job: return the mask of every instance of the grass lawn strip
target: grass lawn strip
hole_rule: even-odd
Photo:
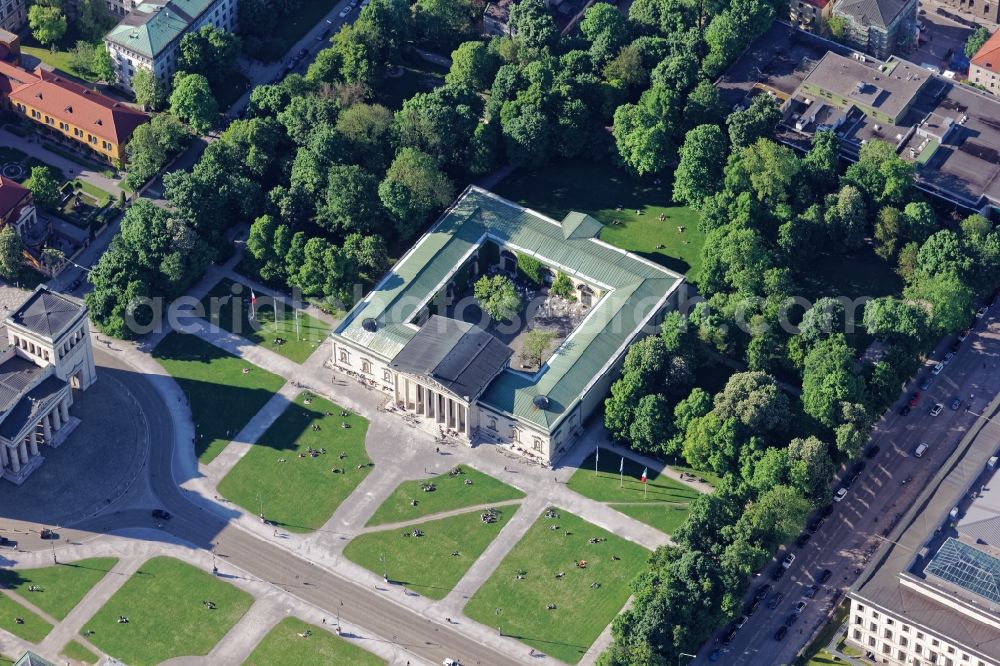
[[[5,594],[0,591],[0,628],[31,643],[38,643],[45,638],[52,629],[52,625]],[[16,618],[23,619],[23,624],[17,624]]]
[[[389,580],[432,599],[441,599],[449,593],[493,540],[518,507],[509,505],[496,508],[498,519],[493,523],[484,523],[481,511],[474,511],[442,519],[429,521],[400,530],[388,530],[363,534],[350,541],[343,554],[350,560],[380,575],[387,572]],[[403,536],[416,529],[424,531],[423,537]]]
[[[46,613],[59,620],[64,619],[75,606],[80,602],[90,589],[100,581],[117,563],[119,559],[112,557],[79,560],[75,562],[36,569],[0,569],[0,586],[12,590]],[[29,586],[38,586],[42,591],[29,591]]]
[[[578,662],[606,627],[621,610],[631,593],[630,581],[646,567],[649,551],[558,509],[553,509],[558,518],[540,517],[464,608],[467,616],[488,626],[502,628],[503,635],[513,637],[540,651],[568,663]],[[579,568],[575,563],[586,560],[586,568]],[[604,539],[598,543],[588,543],[593,538]]]
[[[203,464],[211,462],[284,383],[284,379],[252,365],[195,336],[172,332],[154,349],[154,356],[181,387],[188,399],[196,429],[195,450]],[[243,369],[250,369],[245,375]]]
[[[243,664],[247,666],[271,666],[277,664],[295,664],[299,666],[318,666],[340,664],[355,666],[376,666],[387,663],[377,656],[358,647],[322,628],[307,623],[295,617],[288,617],[277,624],[262,640]],[[309,630],[311,634],[305,640],[299,635]]]
[[[92,652],[86,647],[75,640],[71,640],[63,647],[62,654],[76,661],[80,661],[85,663],[92,664],[97,663],[100,657]]]
[[[257,295],[257,303],[254,309],[254,320],[250,319],[250,288],[241,285],[242,289],[237,289],[238,295],[234,295],[233,287],[237,283],[227,278],[215,285],[202,301],[206,319],[222,329],[241,336],[271,351],[281,355],[297,363],[303,363],[326,340],[331,327],[299,309],[297,323],[293,309],[280,300],[276,309],[274,300],[262,294]],[[281,345],[275,342],[279,337],[285,341]]]
[[[678,504],[662,502],[648,502],[646,503],[614,503],[610,505],[614,509],[670,535],[685,521],[689,513],[689,508],[687,504]]]
[[[150,666],[178,656],[207,654],[240,619],[254,602],[252,596],[204,571],[170,557],[155,557],[146,562],[82,628],[86,631],[94,631],[89,640],[105,653],[134,666]],[[205,608],[204,600],[215,603],[215,609]],[[129,623],[120,624],[117,619],[124,614]]]
[[[366,526],[400,522],[475,505],[487,504],[523,498],[524,493],[498,480],[467,465],[456,468],[461,470],[461,474],[446,473],[423,480],[406,481],[399,485],[377,510]],[[432,492],[426,492],[421,489],[426,484],[433,484],[436,489]],[[416,506],[411,506],[411,500],[416,500]],[[471,486],[465,483],[471,481]]]
[[[255,515],[263,509],[266,518],[291,531],[306,532],[320,528],[372,469],[364,444],[368,421],[354,413],[342,418],[343,407],[304,392],[276,420],[224,478],[218,487],[220,494]],[[307,452],[326,448],[326,452],[313,457]],[[341,469],[338,473],[331,472],[333,468]],[[350,428],[341,427],[346,421]]]
[[[700,254],[705,235],[698,229],[698,214],[690,208],[674,204],[670,197],[669,187],[649,179],[637,179],[610,163],[600,163],[584,160],[562,161],[536,172],[520,170],[500,182],[494,190],[497,194],[560,221],[570,211],[584,212],[606,225],[599,236],[601,240],[659,263],[692,279],[697,277],[701,261]]]
[[[599,459],[597,475],[594,466],[594,454],[591,453],[572,476],[567,484],[570,489],[596,501],[608,502],[688,502],[701,494],[697,490],[652,470],[648,470],[647,489],[643,488],[640,478],[646,466],[626,456],[624,459],[623,484],[621,483],[619,471],[622,459],[621,455],[607,449],[601,449]]]

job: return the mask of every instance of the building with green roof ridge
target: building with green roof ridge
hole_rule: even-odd
[[[561,223],[477,187],[469,187],[346,317],[331,335],[334,367],[390,395],[397,406],[437,425],[464,441],[509,444],[523,452],[550,462],[568,449],[583,428],[584,421],[600,406],[631,342],[656,330],[664,312],[675,307],[683,277],[653,262],[596,239],[602,225],[586,214],[571,212]],[[448,318],[448,310],[455,310],[458,296],[480,275],[517,272],[518,258],[528,257],[541,264],[551,279],[557,272],[570,278],[581,307],[581,319],[537,370],[510,366],[512,350],[477,324]]]
[[[176,70],[177,51],[183,35],[209,25],[231,32],[235,30],[237,19],[237,0],[145,0],[134,7],[105,37],[105,43],[115,65],[119,85],[131,90],[133,77],[139,69],[149,70],[165,85],[169,86],[170,79]]]

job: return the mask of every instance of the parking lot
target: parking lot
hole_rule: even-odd
[[[920,46],[912,53],[905,57],[917,64],[923,65],[928,64],[939,68],[943,72],[950,68],[950,61],[953,55],[963,53],[964,45],[972,29],[941,14],[938,9],[952,13],[954,9],[946,8],[923,1],[920,6],[918,19],[924,27],[920,32]],[[964,77],[967,71],[957,72]]]
[[[1000,352],[1000,307],[993,307],[961,343],[955,338],[945,339],[918,375],[909,383],[897,403],[877,425],[869,447],[873,456],[842,470],[835,491],[846,488],[841,501],[835,501],[824,511],[815,514],[800,539],[781,548],[773,560],[752,582],[745,609],[751,617],[734,633],[727,645],[723,641],[734,625],[725,628],[706,644],[692,663],[703,664],[710,662],[767,666],[791,663],[814,631],[827,622],[828,615],[867,564],[883,533],[900,518],[970,427],[978,413],[1000,390],[997,356]],[[949,353],[955,354],[936,376],[933,369]],[[931,414],[939,403],[942,407],[937,416]],[[793,555],[786,568],[782,562]],[[917,458],[920,445],[927,444]],[[958,409],[951,408],[957,398]]]

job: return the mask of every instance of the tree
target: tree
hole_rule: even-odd
[[[67,18],[60,8],[35,4],[28,9],[28,22],[33,36],[41,43],[53,47],[60,41],[67,31]]]
[[[502,275],[490,276],[482,276],[474,285],[474,297],[484,312],[492,319],[496,321],[510,321],[520,310],[521,302],[514,285],[510,278]]]
[[[670,147],[669,133],[664,123],[642,106],[631,104],[625,104],[617,108],[614,114],[613,133],[619,154],[626,165],[640,175],[644,175],[658,172],[666,166]]]
[[[917,267],[918,273],[928,276],[935,276],[943,274],[950,274],[961,277],[967,273],[971,266],[970,257],[966,255],[957,234],[949,230],[941,230],[931,236],[921,245],[917,255]]]
[[[199,134],[207,133],[215,124],[218,116],[217,102],[212,94],[207,78],[199,74],[181,74],[175,78],[173,91],[170,97],[170,108],[172,113],[187,123]]]
[[[517,41],[524,45],[527,49],[536,50],[547,49],[555,44],[559,36],[559,31],[551,15],[542,0],[522,0],[511,7],[509,18],[509,26]]]
[[[908,198],[913,182],[915,167],[912,163],[904,161],[896,153],[894,145],[878,140],[868,141],[860,150],[858,161],[848,167],[845,173],[845,180],[855,185],[868,196],[870,200],[880,205],[902,205]]]
[[[894,340],[907,339],[918,341],[924,339],[928,332],[929,316],[928,311],[917,303],[898,299],[891,297],[882,297],[870,300],[865,305],[863,319],[864,325],[869,334],[879,337],[887,337]]]
[[[106,3],[101,0],[75,0],[74,4],[76,11],[75,23],[79,31],[88,41],[95,42],[100,41],[109,26],[114,24],[114,20],[109,17]]]
[[[642,89],[648,82],[649,78],[647,70],[643,67],[641,50],[635,45],[631,44],[622,49],[616,56],[608,60],[602,71],[605,79],[609,81],[618,82],[625,87],[631,90]]]
[[[957,332],[965,328],[968,324],[974,297],[973,291],[956,275],[951,272],[938,275],[921,275],[903,291],[906,297],[924,303],[930,314],[930,327],[935,334],[940,335]]]
[[[95,48],[90,65],[90,69],[99,81],[103,81],[107,83],[112,84],[116,82],[116,72],[114,63],[106,47],[102,44]]]
[[[432,156],[410,147],[399,150],[378,189],[379,196],[383,204],[396,219],[396,227],[402,237],[408,238],[421,228],[432,213],[445,207],[453,197],[453,184],[437,166]]]
[[[393,123],[398,146],[415,148],[434,157],[441,168],[452,173],[460,173],[468,161],[469,144],[479,120],[481,100],[471,89],[452,86],[444,86],[429,93],[418,93],[403,103],[402,107],[395,115]]]
[[[729,379],[724,389],[715,396],[713,413],[721,420],[735,419],[751,434],[761,434],[778,430],[784,426],[787,420],[789,405],[787,397],[778,386],[774,378],[762,372],[743,372],[733,374]]]
[[[78,40],[75,44],[69,51],[69,57],[71,68],[78,73],[85,74],[92,73],[92,67],[94,62],[95,48],[93,44],[83,40]]]
[[[542,359],[549,346],[554,338],[554,334],[548,331],[537,329],[531,329],[525,336],[522,351],[520,357],[527,365],[533,367],[541,365]]]
[[[152,110],[160,110],[167,101],[167,92],[165,87],[151,71],[140,67],[132,78],[132,87],[136,97],[136,102],[145,109]]]
[[[45,209],[51,211],[57,210],[60,203],[61,196],[59,191],[60,181],[52,169],[46,166],[36,166],[31,169],[30,177],[24,182],[24,186],[30,190],[35,203]]]
[[[990,30],[984,26],[978,26],[968,37],[964,46],[964,53],[968,58],[972,59],[990,37]]]
[[[671,433],[671,421],[668,400],[661,394],[651,394],[642,397],[634,411],[632,421],[629,428],[629,439],[630,447],[641,452],[653,454],[661,453]]]
[[[378,221],[383,215],[378,195],[378,180],[375,175],[356,165],[344,166],[336,165],[328,169],[325,196],[317,205],[317,223],[324,228],[330,230],[364,231],[376,227]]]
[[[205,25],[197,31],[186,33],[180,41],[177,59],[177,69],[188,73],[201,74],[213,84],[218,85],[226,80],[236,69],[236,63],[240,50],[240,40],[235,34],[210,25]]]
[[[417,0],[413,9],[413,21],[418,42],[433,50],[446,52],[462,39],[471,37],[474,12],[468,0]]]
[[[23,245],[20,237],[12,225],[5,225],[0,232],[0,276],[9,281],[15,280],[18,276],[24,260],[23,253]]]
[[[575,301],[576,299],[574,287],[572,279],[566,273],[560,272],[553,281],[549,289],[550,293],[570,301]]]
[[[887,261],[894,258],[904,232],[905,219],[903,213],[894,207],[886,206],[880,210],[875,224],[874,233],[876,243],[875,251],[878,256]]]
[[[846,37],[849,26],[846,18],[841,16],[832,16],[828,19],[827,26],[832,36],[838,41],[843,41]]]
[[[579,25],[580,32],[584,38],[591,43],[590,52],[595,65],[599,66],[619,52],[625,44],[628,36],[628,27],[624,15],[613,5],[604,2],[592,5],[586,12]]]
[[[150,178],[187,144],[190,139],[190,131],[169,113],[162,113],[154,116],[151,121],[138,126],[134,131],[126,147],[126,163],[127,175],[122,184],[127,188],[134,191]]]
[[[446,83],[450,85],[464,86],[476,91],[484,91],[489,89],[493,82],[497,71],[502,63],[486,43],[477,41],[463,42],[451,55],[452,65],[446,77]]]
[[[501,124],[508,157],[513,164],[530,168],[541,166],[549,156],[550,123],[547,116],[538,106],[529,104],[521,105],[506,103],[501,114]]]
[[[836,195],[829,195],[827,203],[826,220],[828,235],[831,241],[841,248],[851,250],[859,248],[864,242],[867,223],[867,207],[864,197],[857,187],[850,184],[845,184]]]
[[[697,208],[706,197],[718,190],[721,183],[727,150],[726,138],[719,126],[706,124],[697,126],[686,134],[680,153],[679,163],[675,171],[673,194],[675,200]]]
[[[734,151],[747,147],[753,143],[759,138],[772,138],[775,129],[781,118],[781,112],[774,100],[770,96],[761,94],[754,97],[748,109],[732,112],[727,120],[730,141]]]
[[[854,352],[847,343],[843,334],[837,333],[817,343],[807,355],[804,364],[802,384],[802,396],[803,410],[822,424],[831,428],[841,424],[842,403],[862,403],[864,396],[864,381],[854,371]]]
[[[830,457],[827,444],[815,437],[792,439],[787,448],[788,477],[792,485],[817,505],[825,501],[829,498],[829,483],[835,472],[834,463]]]
[[[812,343],[845,329],[845,309],[843,303],[839,300],[830,296],[818,299],[813,306],[803,314],[803,318],[799,326],[799,333],[805,341]]]

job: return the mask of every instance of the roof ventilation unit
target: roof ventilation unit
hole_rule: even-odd
[[[377,321],[372,318],[367,318],[362,321],[362,328],[366,331],[373,333],[377,331],[378,327]]]

